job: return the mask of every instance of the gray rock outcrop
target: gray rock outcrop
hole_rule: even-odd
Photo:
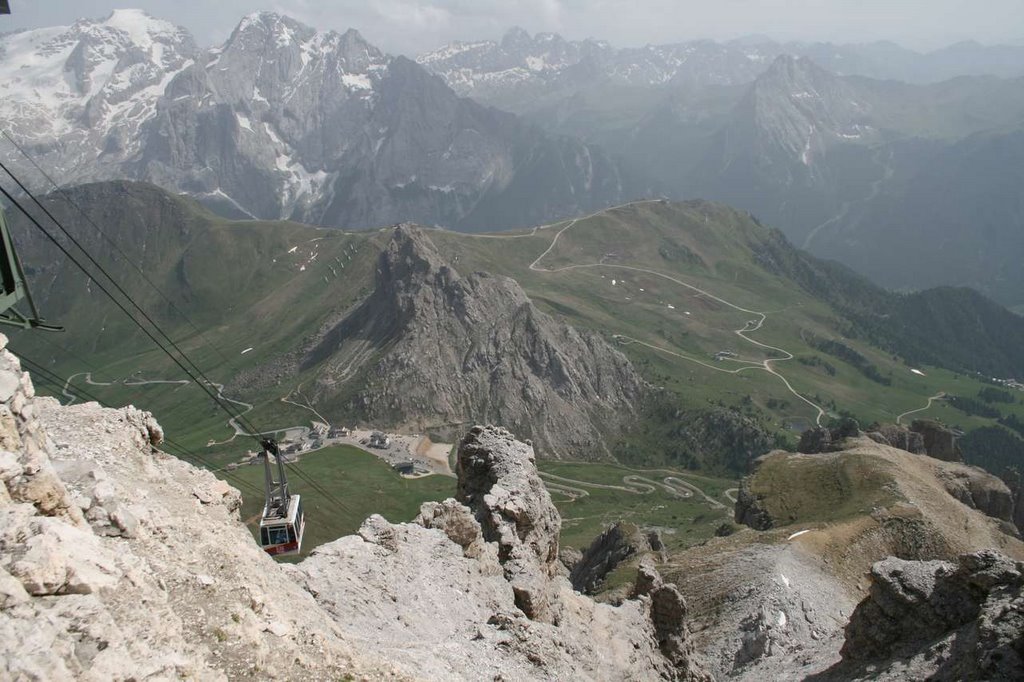
[[[379,261],[374,291],[353,311],[324,334],[304,359],[303,368],[320,367],[316,399],[327,400],[344,390],[348,380],[358,376],[359,391],[349,404],[351,412],[375,423],[417,429],[427,424],[463,425],[482,422],[499,423],[534,442],[544,458],[611,459],[605,441],[633,416],[647,387],[627,358],[598,334],[575,329],[537,310],[513,279],[479,273],[463,276],[450,265],[422,229],[399,225]]]
[[[846,639],[841,651],[844,661],[830,672],[835,679],[861,674],[870,667],[872,679],[912,679],[957,680],[972,679],[1007,680],[1024,678],[1024,564],[990,550],[961,556],[955,564],[943,561],[907,561],[891,557],[873,565],[870,593],[856,608],[846,629]]]
[[[924,442],[924,450],[928,456],[944,461],[955,462],[963,462],[962,453],[956,441],[956,435],[948,428],[939,422],[927,419],[919,419],[912,422],[910,429],[921,435]]]
[[[0,677],[7,679],[252,679],[273,675],[280,679],[420,679],[609,680],[632,679],[706,680],[687,637],[686,607],[675,588],[662,582],[616,607],[598,603],[573,591],[558,560],[559,516],[536,471],[533,449],[498,427],[474,427],[459,445],[459,498],[425,504],[414,522],[399,525],[371,515],[356,534],[322,546],[299,565],[278,564],[260,549],[239,519],[239,492],[208,473],[158,451],[163,433],[150,415],[131,408],[110,411],[92,403],[70,407],[33,397],[33,386],[13,355],[0,351],[0,415],[0,475]]]
[[[916,454],[926,454],[923,436],[919,433],[911,430],[906,426],[891,424],[885,424],[866,434],[874,441]]]
[[[651,540],[633,523],[619,522],[612,525],[599,535],[583,553],[581,558],[572,569],[570,579],[574,589],[586,594],[592,594],[597,590],[608,574],[624,561],[636,556],[652,551]]]
[[[797,447],[798,452],[806,454],[817,454],[843,450],[845,439],[856,437],[861,434],[858,422],[851,418],[847,417],[842,419],[834,427],[813,427],[803,432]]]
[[[536,469],[533,448],[517,440],[504,429],[474,427],[459,444],[457,470],[458,476],[457,499],[469,508],[480,525],[482,538],[497,545],[498,559],[515,596],[515,603],[529,619],[552,623],[557,619],[552,591],[553,579],[558,573],[558,547],[561,519]]]
[[[737,494],[737,498],[734,508],[734,519],[736,523],[742,524],[756,530],[768,530],[774,526],[775,522],[768,511],[760,503],[758,496],[751,491],[748,477],[743,480]]]
[[[815,427],[804,431],[801,435],[797,448],[797,452],[808,454],[817,454],[831,451],[832,447],[832,435],[829,429],[825,427]]]
[[[633,593],[633,598],[646,596],[650,598],[651,617],[659,646],[662,652],[676,668],[682,679],[708,681],[713,678],[697,663],[697,657],[687,628],[687,606],[685,600],[675,584],[665,584],[653,564],[647,559],[640,563]]]
[[[1012,523],[1014,512],[1014,502],[1013,495],[1006,483],[995,476],[979,468],[964,465],[959,467],[940,470],[938,474],[948,492],[963,503],[992,517]]]
[[[1016,468],[1009,468],[1002,474],[1002,480],[1007,484],[1008,488],[1011,492],[1014,508],[1012,519],[1019,532],[1024,533],[1024,478]]]

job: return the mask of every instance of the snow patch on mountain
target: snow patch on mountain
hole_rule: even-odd
[[[768,56],[756,51],[705,41],[666,45],[650,45],[640,48],[617,49],[602,40],[567,41],[557,34],[543,33],[532,36],[521,29],[511,29],[501,41],[456,42],[417,57],[419,63],[442,78],[460,95],[477,97],[484,101],[495,102],[524,87],[542,88],[566,80],[577,85],[588,79],[597,78],[628,86],[657,87],[676,81],[728,85],[751,82],[763,69]],[[574,74],[572,70],[582,66],[581,74]]]

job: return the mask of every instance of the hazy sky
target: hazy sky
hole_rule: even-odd
[[[782,39],[852,42],[889,39],[917,49],[931,49],[970,38],[985,43],[1024,44],[1024,0],[291,0],[137,0],[126,4],[99,0],[11,0],[13,16],[0,18],[0,30],[68,23],[81,16],[102,17],[115,7],[138,7],[187,27],[202,45],[223,41],[242,15],[261,8],[285,13],[319,28],[358,28],[368,40],[393,53],[413,54],[456,39],[498,38],[510,26],[521,26],[530,31],[553,31],[574,39],[589,37],[603,38],[620,47],[701,38],[726,39],[756,33]]]

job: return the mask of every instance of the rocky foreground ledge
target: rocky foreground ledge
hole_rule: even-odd
[[[326,544],[298,565],[277,564],[258,548],[239,518],[240,494],[211,474],[158,451],[163,432],[149,414],[130,408],[111,410],[92,404],[63,407],[52,399],[35,397],[31,382],[14,356],[0,349],[0,574],[0,678],[33,680],[222,679],[534,679],[706,679],[689,645],[682,596],[648,568],[643,588],[620,607],[598,604],[573,590],[557,558],[560,518],[538,476],[532,448],[500,428],[476,427],[460,443],[458,498],[425,505],[413,523],[393,524],[372,515],[355,535]]]
[[[688,638],[685,603],[674,585],[665,585],[652,567],[645,567],[646,583],[620,606],[602,605],[574,591],[557,554],[561,520],[536,470],[533,449],[499,427],[474,427],[458,445],[458,498],[424,505],[413,523],[390,524],[378,516],[370,517],[357,534],[323,546],[292,570],[298,580],[332,616],[343,632],[355,639],[373,638],[375,648],[400,668],[431,679],[504,679],[707,680]]]

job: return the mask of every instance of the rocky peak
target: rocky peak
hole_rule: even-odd
[[[385,62],[388,58],[381,50],[367,41],[358,30],[351,28],[340,35],[336,40],[340,62],[344,67],[353,72],[364,73],[375,65]]]
[[[80,96],[89,97],[101,96],[105,99],[123,100],[128,92],[133,92],[142,84],[149,85],[170,70],[177,70],[196,54],[196,47],[190,34],[184,29],[162,20],[155,19],[142,10],[113,10],[105,20],[80,20],[56,40],[65,45],[74,45],[64,64],[64,71],[70,77]]]
[[[396,312],[395,320],[407,321],[416,313],[418,300],[427,292],[444,298],[446,306],[462,318],[469,314],[465,299],[472,294],[473,286],[461,277],[441,256],[423,230],[403,224],[394,230],[392,239],[381,254],[376,274],[376,286],[375,297],[378,304],[386,306]],[[524,294],[520,303],[527,303]]]
[[[293,108],[307,97],[304,88],[315,87],[326,91],[315,99],[331,99],[333,93],[343,93],[358,85],[362,89],[370,89],[372,84],[356,78],[376,67],[380,70],[387,62],[387,57],[353,30],[340,34],[333,31],[320,32],[289,17],[270,12],[258,12],[243,18],[224,45],[211,51],[207,69],[220,89],[226,89],[229,99],[245,102],[256,108],[274,108],[287,101]]]
[[[68,27],[43,28],[0,35],[0,49],[5,57],[0,64],[0,112],[16,134],[29,139],[60,134],[77,125],[86,125],[88,138],[103,138],[115,125],[114,116],[130,113],[132,120],[123,124],[136,130],[161,93],[154,91],[167,74],[183,69],[196,54],[196,46],[187,31],[168,22],[155,19],[138,10],[116,10],[104,20],[82,19]],[[138,104],[134,107],[121,106],[131,98]]]
[[[831,143],[837,141],[866,143],[872,139],[875,132],[866,122],[871,106],[862,101],[855,89],[837,76],[821,68],[808,58],[783,54],[778,56],[769,68],[755,80],[734,113],[731,136],[742,135],[743,141],[731,154],[753,154],[755,158],[766,158],[798,166],[813,167],[816,158],[823,154]]]
[[[765,71],[754,81],[754,90],[763,96],[774,96],[782,94],[795,101],[834,96],[842,86],[837,76],[822,68],[809,58],[784,53],[779,55]]]
[[[395,227],[392,233],[392,238],[381,255],[377,276],[378,285],[386,286],[392,283],[406,281],[421,283],[429,277],[441,271],[453,272],[446,264],[434,245],[422,229],[406,224],[402,224]]]
[[[243,17],[225,43],[225,48],[236,47],[242,49],[250,48],[265,49],[269,42],[274,42],[278,46],[282,46],[307,39],[315,33],[314,29],[291,18],[271,11],[257,11]]]
[[[375,288],[368,298],[326,334],[305,358],[304,367],[320,366],[320,391],[338,391],[340,378],[362,373],[361,390],[350,406],[369,420],[398,427],[420,428],[421,423],[454,425],[481,421],[505,424],[523,436],[532,438],[546,457],[609,458],[604,434],[615,432],[629,418],[646,388],[627,359],[598,334],[577,330],[537,310],[515,280],[478,273],[461,275],[441,256],[423,229],[400,226],[380,256]],[[365,354],[368,341],[380,354]],[[364,363],[353,365],[353,357]]]
[[[215,49],[215,53],[243,52],[259,55],[269,60],[298,54],[300,66],[305,66],[311,61],[322,57],[329,51],[347,71],[362,73],[370,66],[385,61],[385,56],[379,49],[367,42],[357,30],[350,29],[341,34],[334,31],[321,32],[288,16],[262,10],[243,18],[223,46]]]
[[[528,31],[520,27],[511,27],[503,36],[500,44],[502,48],[508,51],[515,51],[527,49],[533,45],[533,39]]]

